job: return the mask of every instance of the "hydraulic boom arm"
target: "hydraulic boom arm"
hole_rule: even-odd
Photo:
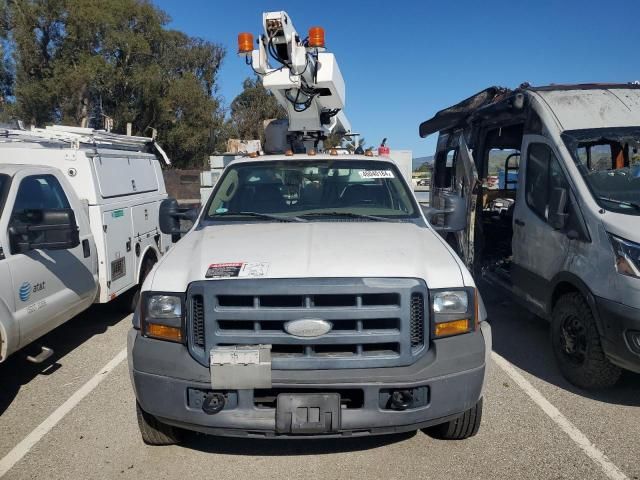
[[[251,65],[254,71],[262,77],[264,87],[271,91],[281,106],[286,109],[289,122],[288,131],[304,141],[314,140],[316,143],[333,132],[350,133],[351,127],[343,111],[345,100],[345,84],[334,55],[325,50],[324,31],[319,27],[312,27],[307,38],[301,38],[287,13],[283,11],[263,13],[264,34],[259,37],[257,49],[253,49],[253,35],[246,33],[241,33],[238,38],[239,42],[239,54],[246,57],[247,64]]]

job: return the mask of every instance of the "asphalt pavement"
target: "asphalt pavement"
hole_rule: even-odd
[[[7,479],[144,478],[164,479],[241,478],[431,478],[640,479],[640,375],[625,373],[616,388],[594,393],[574,388],[561,377],[550,350],[548,324],[531,315],[488,287],[482,291],[493,326],[494,350],[485,396],[483,422],[477,437],[457,442],[436,440],[423,433],[351,439],[288,441],[220,438],[193,434],[181,446],[149,447],[141,442],[135,416],[135,402],[123,353],[131,318],[107,306],[96,306],[46,336],[42,342],[56,351],[45,365],[37,366],[27,363],[23,351],[0,366],[0,476]]]

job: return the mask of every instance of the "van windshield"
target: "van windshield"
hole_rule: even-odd
[[[293,160],[259,161],[229,166],[218,183],[206,208],[205,220],[254,221],[320,221],[333,218],[378,221],[389,221],[414,218],[419,218],[417,207],[410,192],[394,164],[388,162],[344,159],[336,160],[320,160]]]
[[[634,215],[640,215],[640,127],[622,127],[616,128],[592,129],[565,131],[562,136],[565,143],[596,201],[604,209],[619,213]]]

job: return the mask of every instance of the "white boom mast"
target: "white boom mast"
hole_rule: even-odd
[[[351,133],[351,127],[343,111],[345,103],[345,84],[334,55],[325,50],[324,31],[319,27],[312,27],[306,40],[301,38],[287,13],[283,11],[263,13],[264,34],[259,37],[257,49],[253,49],[253,36],[248,33],[242,33],[238,36],[239,46],[239,54],[245,56],[248,64],[262,77],[264,87],[273,93],[280,105],[286,110],[288,117],[289,144],[304,142],[306,148],[321,148],[322,140],[333,132]],[[270,62],[277,63],[273,67]]]

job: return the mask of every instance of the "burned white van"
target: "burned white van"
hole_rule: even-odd
[[[575,385],[588,389],[615,385],[623,368],[640,373],[640,84],[555,85],[535,88],[525,84],[514,90],[492,87],[436,114],[419,126],[422,138],[439,131],[432,184],[432,222],[475,274],[507,289],[531,311],[549,320],[554,353],[564,376]],[[486,179],[498,177],[498,189]]]

